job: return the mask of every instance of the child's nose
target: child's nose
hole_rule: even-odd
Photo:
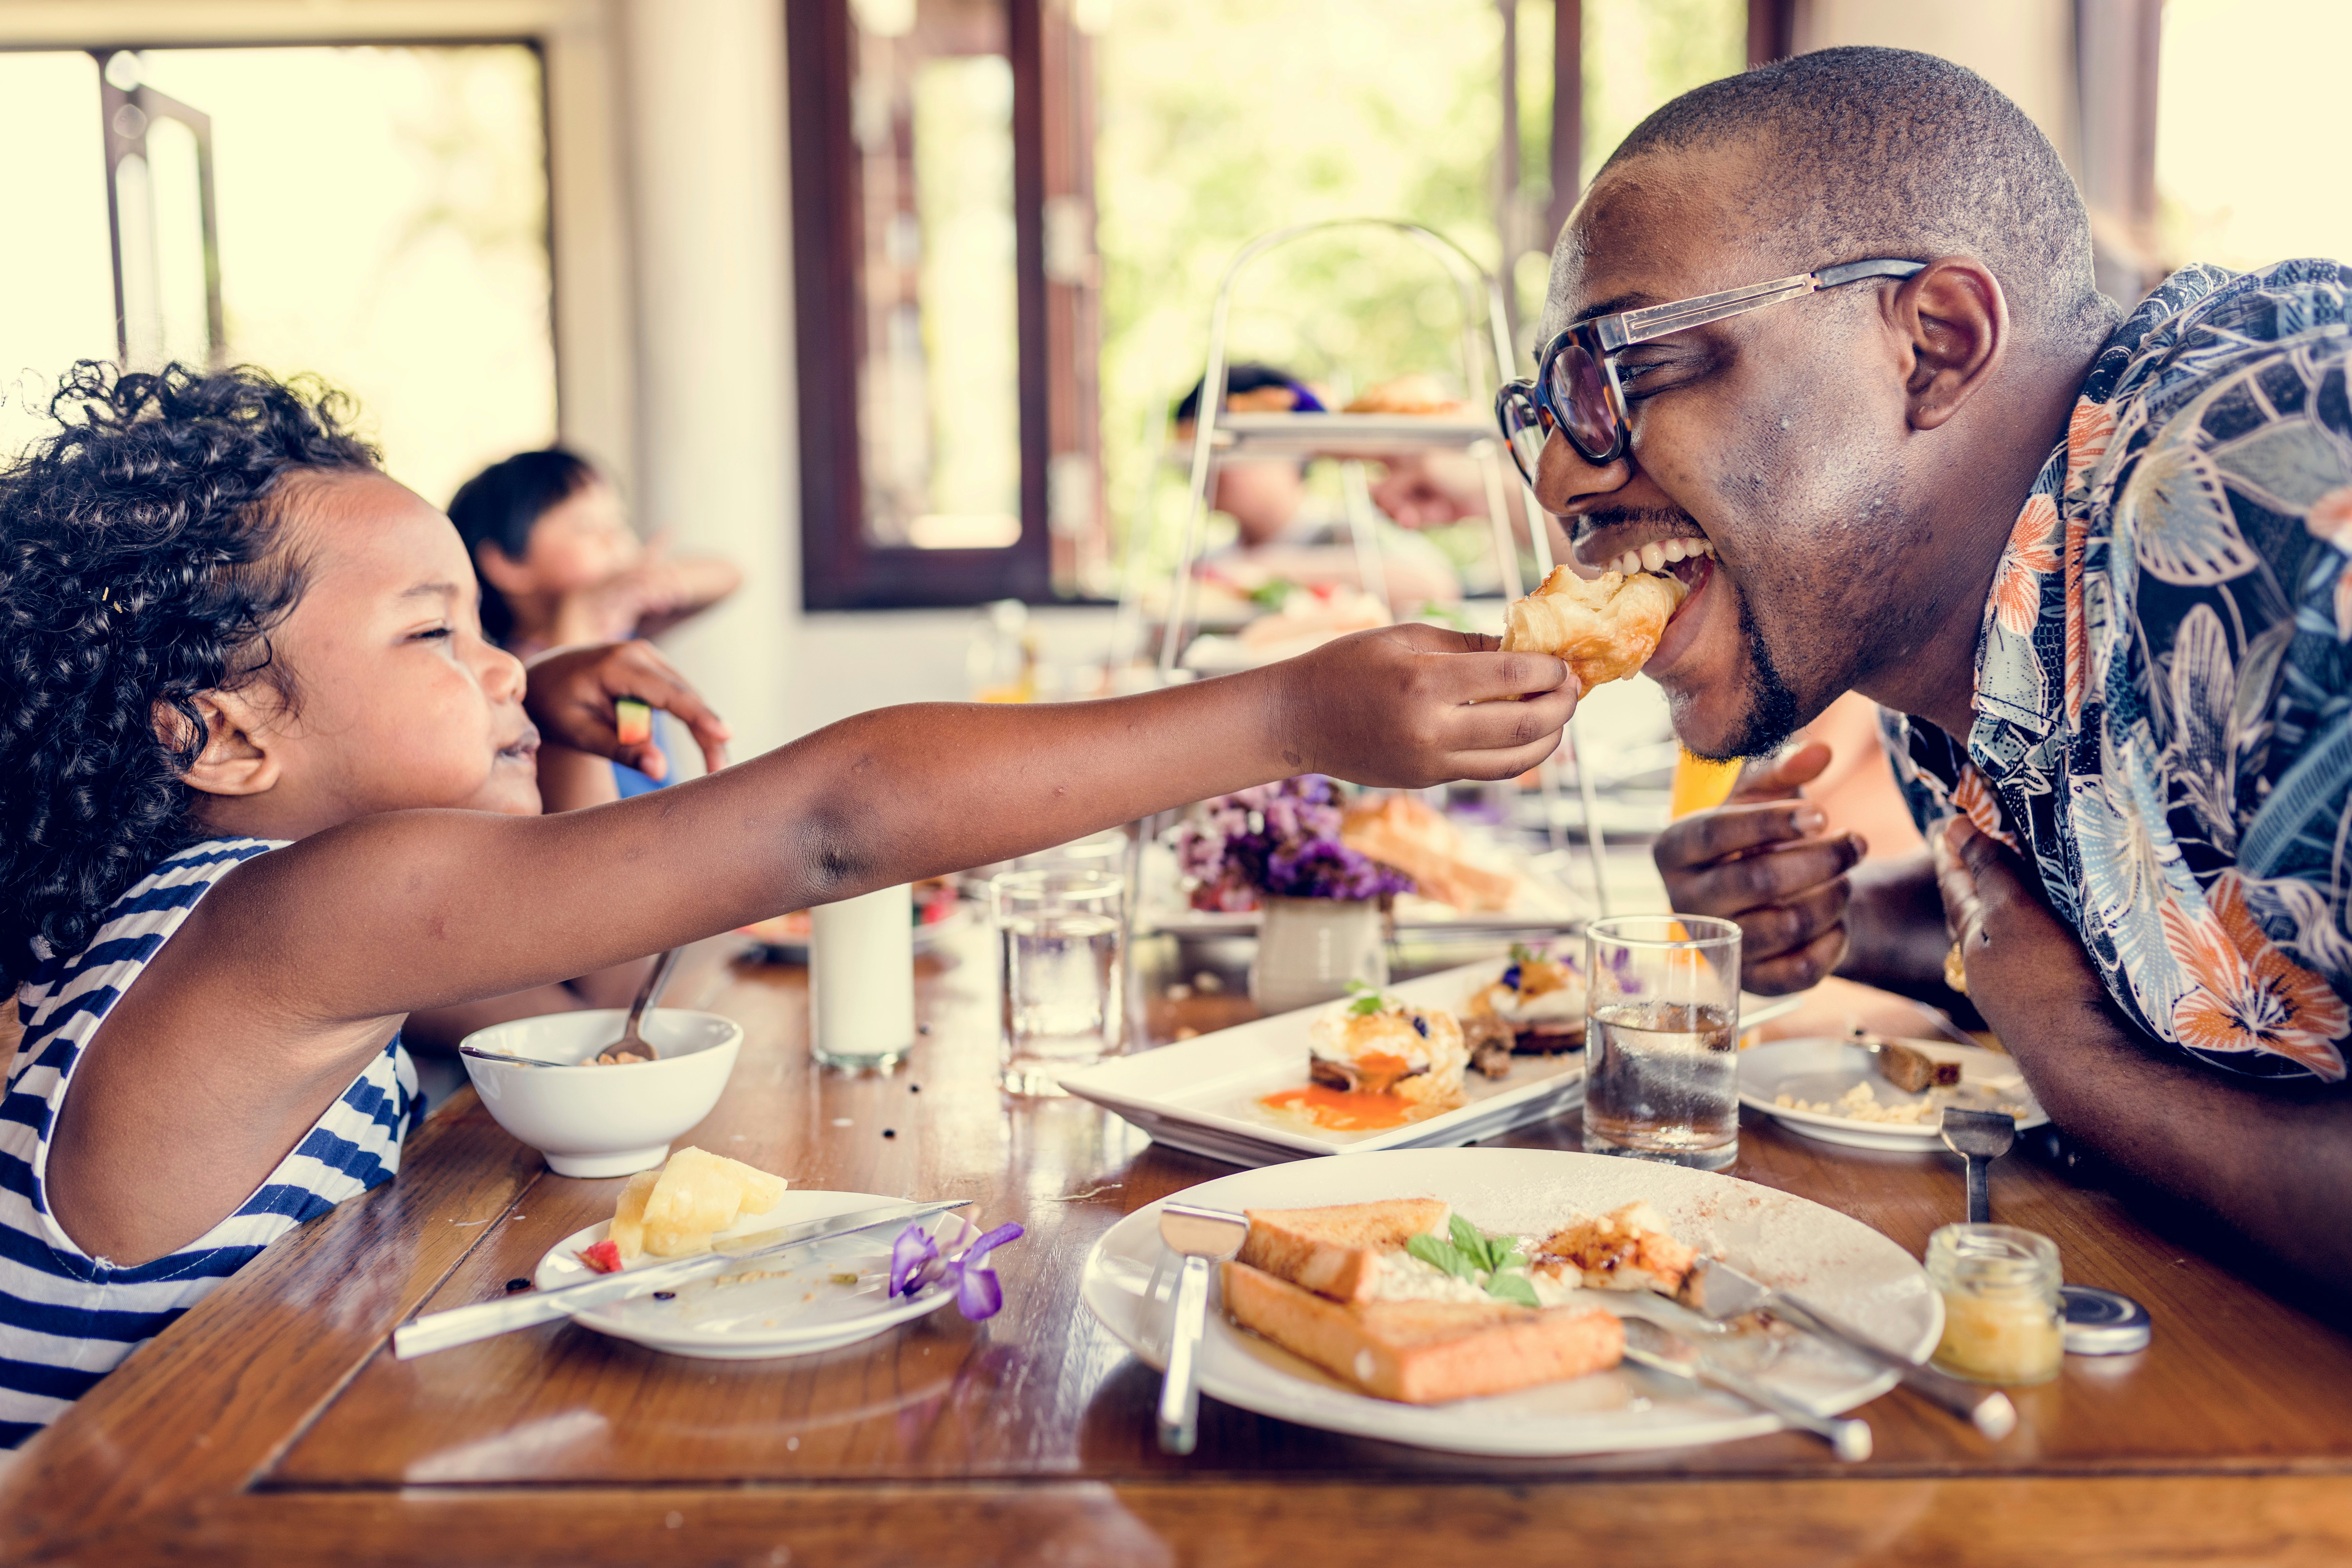
[[[485,693],[497,701],[519,701],[527,685],[525,667],[520,659],[488,642],[483,645],[486,657],[480,678]]]

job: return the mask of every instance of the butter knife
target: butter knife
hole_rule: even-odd
[[[1702,1257],[1693,1267],[1683,1294],[1706,1317],[1727,1320],[1753,1310],[1766,1310],[1800,1330],[1831,1341],[1897,1374],[1902,1382],[1970,1423],[1988,1439],[1999,1440],[2014,1429],[2017,1418],[2014,1405],[2003,1392],[1958,1379],[1931,1366],[1915,1363],[1855,1329],[1718,1259]]]
[[[1646,1320],[1627,1321],[1624,1360],[1667,1375],[1715,1387],[1770,1413],[1791,1426],[1811,1433],[1828,1443],[1839,1460],[1853,1464],[1868,1458],[1873,1451],[1873,1432],[1867,1422],[1854,1417],[1822,1417],[1801,1403],[1755,1381],[1716,1365]]]
[[[581,1283],[432,1313],[399,1327],[392,1337],[395,1357],[404,1360],[570,1316],[583,1310],[725,1272],[749,1260],[762,1259],[843,1237],[894,1224],[903,1224],[966,1205],[971,1199],[887,1205],[796,1223],[719,1241],[710,1252],[599,1276]]]

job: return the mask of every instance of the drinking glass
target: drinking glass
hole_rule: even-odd
[[[1696,916],[1630,916],[1595,921],[1587,928],[1587,1092],[1583,1116],[1583,1147],[1587,1152],[1626,1155],[1709,1170],[1721,1170],[1737,1160],[1739,929],[1727,921]]]
[[[990,882],[992,915],[997,936],[1003,1002],[1001,1062],[1003,1086],[1017,1094],[1061,1095],[1056,1075],[1099,1061],[1118,1049],[1124,1021],[1124,877],[1103,870],[1065,866],[1001,874]]]

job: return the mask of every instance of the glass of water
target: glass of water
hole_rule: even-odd
[[[1722,1170],[1737,1160],[1739,929],[1730,921],[1704,916],[1626,916],[1592,922],[1585,932],[1588,985],[1587,1092],[1583,1114],[1583,1146],[1586,1152],[1627,1155],[1709,1170]]]
[[[998,875],[990,883],[992,914],[997,935],[1003,1001],[1001,1059],[1003,1086],[1017,1094],[1060,1095],[1056,1075],[1098,1061],[1119,1047],[1124,1018],[1124,878],[1105,870],[1066,865]]]

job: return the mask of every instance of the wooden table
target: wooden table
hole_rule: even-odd
[[[2019,1157],[1994,1169],[1996,1211],[2059,1241],[2070,1278],[2124,1289],[2155,1314],[2155,1346],[2134,1357],[2071,1361],[2060,1382],[2018,1394],[2021,1430],[1996,1447],[1903,1389],[1869,1405],[1877,1457],[1843,1468],[1812,1440],[1786,1434],[1702,1450],[1527,1462],[1453,1457],[1318,1433],[1205,1401],[1199,1453],[1181,1461],[1155,1450],[1150,1410],[1157,1383],[1079,1305],[1084,1253],[1124,1213],[1231,1168],[1162,1148],[1084,1102],[1008,1100],[992,1085],[994,994],[977,932],[920,982],[929,1037],[893,1076],[821,1074],[807,1062],[802,974],[728,964],[726,944],[704,944],[674,996],[740,1018],[748,1036],[728,1099],[690,1140],[824,1188],[972,1196],[982,1224],[1017,1217],[1029,1235],[1000,1255],[1008,1306],[983,1326],[944,1311],[862,1345],[803,1360],[727,1363],[675,1359],[562,1324],[401,1363],[385,1348],[391,1328],[414,1312],[499,1297],[558,1237],[609,1214],[619,1183],[554,1178],[465,1095],[413,1140],[399,1180],[289,1237],[135,1357],[32,1447],[0,1486],[0,1562],[232,1563],[1334,1563],[1419,1558],[1661,1563],[2352,1563],[2352,1338],[2154,1232],[2116,1198]],[[1961,1205],[1958,1170],[1948,1158],[1829,1150],[1751,1121],[1736,1173],[1855,1214],[1915,1252]],[[1573,1119],[1507,1139],[1521,1146],[1576,1148]],[[1185,1006],[1234,1010],[1230,995]],[[1154,1028],[1181,1021],[1162,1001]]]

